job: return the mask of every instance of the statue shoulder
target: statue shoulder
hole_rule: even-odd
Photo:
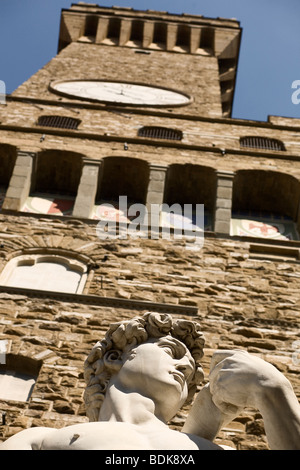
[[[0,450],[38,450],[41,446],[44,439],[49,437],[52,434],[56,432],[56,428],[44,427],[34,427],[23,430],[12,436],[5,441],[0,444]]]
[[[59,429],[41,427],[32,428],[19,432],[0,445],[0,450],[105,450],[109,449],[124,450],[174,450],[178,449],[195,450],[216,450],[221,448],[215,444],[205,439],[195,435],[169,429],[168,426],[162,427],[145,427],[123,422],[96,422],[76,424]]]

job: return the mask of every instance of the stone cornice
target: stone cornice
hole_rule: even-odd
[[[283,119],[299,121],[299,125],[292,125],[276,124],[270,120],[273,116],[269,116],[269,121],[259,121],[228,117],[215,117],[201,116],[193,114],[183,114],[179,112],[173,113],[159,109],[152,109],[150,110],[138,108],[130,108],[128,105],[124,106],[112,106],[101,104],[97,104],[85,102],[64,102],[55,100],[39,99],[11,94],[6,96],[7,103],[12,102],[22,102],[32,106],[39,105],[52,106],[62,108],[69,108],[88,109],[109,112],[124,115],[141,115],[157,117],[170,118],[173,120],[181,120],[201,122],[217,123],[227,125],[233,125],[247,127],[265,128],[298,132],[300,131],[300,118],[283,118]],[[75,136],[77,132],[73,131]]]
[[[125,299],[114,297],[108,297],[92,295],[82,294],[65,293],[32,289],[21,288],[6,286],[0,286],[0,293],[5,293],[11,295],[25,296],[27,298],[52,299],[64,302],[68,302],[87,305],[95,305],[101,307],[107,307],[118,308],[137,311],[152,311],[164,313],[187,315],[198,315],[198,308],[193,306],[177,305],[147,301],[130,299]]]

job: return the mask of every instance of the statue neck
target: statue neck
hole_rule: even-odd
[[[140,394],[135,391],[122,390],[118,383],[112,380],[106,391],[105,398],[101,407],[99,417],[99,421],[110,421],[125,422],[138,425],[155,424],[159,426],[166,424],[163,419],[155,415],[155,404],[153,400]]]

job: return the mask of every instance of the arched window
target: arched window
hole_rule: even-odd
[[[159,23],[155,23],[154,28],[153,37],[153,41],[150,47],[154,49],[164,49],[166,48],[167,28],[167,24],[157,22]]]
[[[86,17],[85,27],[84,36],[85,36],[92,39],[96,37],[97,31],[98,21],[98,17],[95,15],[90,15]]]
[[[126,42],[125,46],[134,47],[142,47],[143,39],[144,22],[142,21],[132,21],[131,28],[130,40]]]
[[[57,150],[47,150],[38,154],[37,163],[30,194],[21,210],[25,212],[60,215],[71,215],[73,208],[81,175],[82,167],[82,155],[74,152],[61,151]]]
[[[139,129],[138,134],[139,137],[143,137],[157,139],[176,140],[181,141],[183,136],[182,131],[174,129],[162,127],[148,126],[146,126]]]
[[[77,128],[81,121],[77,119],[71,117],[63,116],[49,115],[51,116],[45,115],[38,117],[37,126],[49,127],[67,129],[73,129],[73,130],[77,129]]]
[[[191,30],[189,25],[180,25],[179,23],[177,31],[177,35],[176,46],[172,49],[178,52],[189,52],[190,48],[190,44],[191,40],[190,41]]]
[[[285,151],[285,147],[283,143],[279,140],[271,138],[266,137],[254,136],[245,136],[240,138],[240,145],[243,147],[258,149],[266,150],[281,151]]]
[[[98,191],[96,197],[96,202],[93,213],[92,218],[97,219],[116,220],[119,222],[128,222],[127,211],[127,207],[136,203],[145,204],[149,179],[149,167],[147,162],[135,158],[115,157],[108,157],[104,159],[99,179]],[[127,200],[120,205],[120,196]],[[107,210],[104,208],[107,203]]]
[[[169,167],[167,172],[164,199],[164,203],[170,206],[177,203],[181,206],[183,214],[185,204],[191,204],[195,210],[197,204],[204,204],[204,230],[212,230],[212,215],[214,207],[216,194],[216,174],[214,169],[198,165],[188,164],[174,164]],[[161,213],[161,225],[166,226],[172,222],[168,219],[169,215]],[[195,213],[192,217],[192,226],[195,219]],[[181,225],[180,216],[178,220],[180,227]]]
[[[24,255],[16,257],[9,261],[0,276],[0,283],[6,286],[57,292],[74,293],[82,293],[87,276],[86,266],[77,260],[68,258],[58,255],[45,255],[37,254],[35,255]]]
[[[119,41],[121,26],[121,22],[120,18],[116,18],[112,17],[113,18],[109,18],[107,33],[106,32],[104,39],[103,37],[102,43],[110,45],[118,45]]]
[[[17,150],[14,146],[7,144],[2,144],[0,147],[0,211],[2,206],[5,196],[13,171],[14,166],[16,161],[17,154]]]
[[[12,354],[6,354],[5,362],[0,364],[0,399],[5,400],[21,401],[24,402],[28,401],[30,397],[37,379],[42,362],[31,358]]]
[[[232,216],[231,223],[231,235],[265,238],[270,239],[297,240],[299,239],[297,227],[298,208],[300,199],[300,183],[296,178],[290,175],[274,171],[260,170],[241,170],[236,173],[233,183]]]

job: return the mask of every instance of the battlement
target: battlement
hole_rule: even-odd
[[[189,53],[202,53],[206,51],[221,58],[237,59],[241,30],[239,22],[233,19],[207,18],[200,15],[174,14],[152,10],[140,11],[129,8],[112,7],[111,8],[80,2],[76,4],[72,4],[71,8],[62,10],[59,46],[59,51],[71,42],[76,41],[84,37],[92,43],[102,44],[137,47]]]
[[[131,8],[103,7],[93,4],[80,2],[76,4],[72,4],[71,8],[62,10],[58,50],[60,51],[72,42],[81,42],[107,46],[118,46],[137,49],[141,52],[147,53],[157,51],[215,57],[218,62],[223,114],[228,117],[231,113],[242,30],[238,21],[234,19],[212,18],[206,18],[200,15],[174,14],[150,10],[138,11]]]

